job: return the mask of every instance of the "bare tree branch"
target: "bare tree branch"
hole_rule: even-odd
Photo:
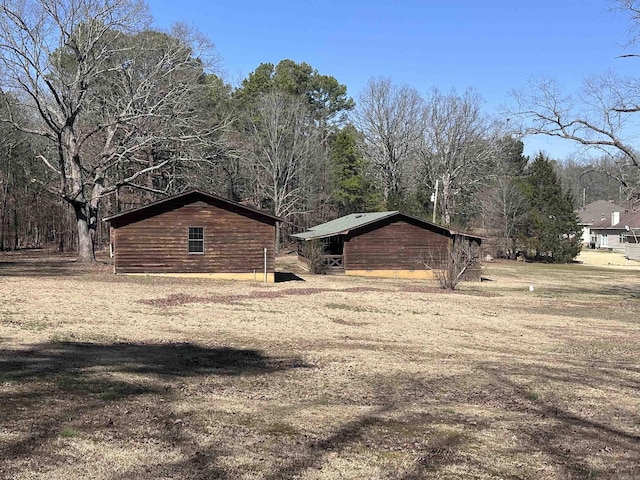
[[[415,169],[420,143],[425,129],[424,112],[424,100],[416,90],[407,86],[394,86],[389,78],[370,79],[360,96],[354,116],[354,123],[363,135],[362,148],[383,188],[384,198],[387,208],[393,208],[406,187],[410,175]]]
[[[161,170],[171,163],[199,156],[218,141],[220,125],[211,121],[202,112],[206,104],[208,86],[204,80],[208,68],[206,51],[211,45],[201,36],[182,26],[170,33],[155,32],[148,29],[149,12],[141,0],[0,0],[0,84],[15,100],[12,109],[28,113],[22,116],[30,121],[22,121],[10,113],[1,119],[24,132],[47,139],[57,156],[56,162],[43,153],[39,157],[59,178],[59,195],[73,206],[77,215],[82,259],[88,261],[93,258],[92,239],[95,229],[101,199],[124,185],[137,186],[141,179]],[[148,191],[160,190],[151,185],[146,185]]]
[[[288,219],[293,214],[303,212],[306,208],[305,198],[313,188],[315,177],[314,161],[322,150],[321,145],[321,131],[315,127],[308,105],[305,99],[280,92],[269,92],[258,98],[249,116],[247,137],[248,145],[248,155],[252,162],[258,189],[272,205],[275,215]]]
[[[454,93],[445,95],[435,88],[426,104],[426,129],[420,157],[422,168],[428,178],[428,184],[434,186],[437,179],[442,186],[440,202],[444,225],[449,225],[454,214],[458,213],[457,198],[465,193],[470,194],[480,185],[487,182],[492,177],[494,170],[491,165],[497,149],[497,132],[492,123],[481,112],[482,100],[476,92],[469,90],[460,97]]]

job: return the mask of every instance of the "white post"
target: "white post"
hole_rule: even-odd
[[[266,285],[267,281],[267,249],[265,246],[264,251],[264,282]]]
[[[436,223],[436,213],[437,201],[438,193],[439,181],[437,178],[435,188],[435,192],[433,196],[433,204],[434,202],[433,211],[433,216],[432,223]]]

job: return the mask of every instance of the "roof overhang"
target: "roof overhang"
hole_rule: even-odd
[[[368,220],[355,224],[348,228],[338,229],[327,231],[322,227],[340,219],[349,217],[350,216],[341,217],[331,222],[315,226],[304,232],[290,235],[291,237],[305,241],[317,240],[340,235],[347,235],[351,232],[396,216],[413,221],[423,226],[442,231],[445,235],[452,236],[460,236],[476,240],[482,242],[485,238],[464,232],[455,232],[443,226],[430,222],[418,217],[396,211],[389,212],[379,212],[383,215],[378,215]],[[361,216],[366,214],[357,214]]]
[[[138,213],[144,213],[145,210],[150,210],[156,207],[172,201],[191,196],[197,199],[198,197],[202,199],[231,206],[241,211],[245,211],[271,221],[276,222],[283,222],[283,219],[252,207],[249,207],[222,197],[195,189],[193,189],[186,192],[165,198],[122,212],[103,218],[103,221],[111,223],[115,221],[126,221],[127,217],[132,216]]]

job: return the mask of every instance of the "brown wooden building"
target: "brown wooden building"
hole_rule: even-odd
[[[106,218],[111,227],[111,246],[114,258],[114,269],[116,273],[136,274],[164,274],[253,280],[274,282],[275,268],[275,238],[276,225],[281,219],[271,215],[213,195],[196,190],[168,198]]]
[[[466,241],[480,245],[482,238],[454,232],[446,228],[413,216],[394,211],[380,212],[351,214],[311,228],[308,231],[291,236],[299,240],[299,259],[308,265],[309,259],[305,257],[305,243],[313,241],[322,241],[324,263],[328,272],[352,275],[404,278],[433,278],[433,271],[425,268],[423,261],[437,264],[448,255],[449,250],[455,241]]]

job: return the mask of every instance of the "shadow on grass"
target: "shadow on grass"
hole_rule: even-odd
[[[85,264],[77,263],[76,254],[51,252],[44,250],[27,250],[15,252],[0,252],[0,277],[40,277],[44,276],[57,277],[79,276],[94,273],[107,273],[111,271],[110,261],[106,260],[102,254],[91,264]]]
[[[79,269],[73,260],[51,260],[47,261],[31,260],[23,260],[19,261],[0,261],[0,276],[11,277],[56,276],[76,276],[87,272]]]
[[[220,480],[233,479],[239,478],[239,472],[217,465],[219,453],[213,449],[202,451],[197,451],[190,455],[186,459],[171,463],[159,465],[149,465],[145,467],[136,467],[121,474],[110,476],[110,480],[129,480],[133,479],[142,480],[155,480],[159,478],[168,479]]]
[[[181,423],[176,423],[171,401],[181,394],[180,387],[190,378],[259,376],[307,366],[298,358],[269,357],[257,349],[209,348],[187,343],[149,344],[124,343],[102,344],[67,342],[52,342],[19,349],[0,349],[0,416],[4,432],[12,432],[0,444],[0,457],[6,461],[0,464],[0,478],[12,478],[20,472],[20,465],[27,460],[36,470],[41,463],[45,467],[60,461],[52,442],[58,438],[99,432],[98,436],[122,435],[124,440],[139,434],[139,427],[159,443],[177,445],[183,443],[180,431]],[[222,471],[201,457],[181,465],[174,465],[170,471],[181,479],[199,471],[205,478],[223,478]],[[148,478],[155,478],[159,471],[155,468]],[[135,472],[138,479],[146,472]]]
[[[22,381],[34,378],[71,372],[81,375],[83,369],[103,368],[110,372],[180,376],[262,374],[306,366],[299,358],[276,358],[266,356],[258,350],[226,348],[227,347],[208,348],[188,343],[147,344],[125,343],[103,344],[76,342],[51,342],[31,346],[30,348],[17,350],[0,350],[0,377],[10,381]]]
[[[311,392],[300,401],[294,393],[275,397],[267,385],[276,377],[284,389],[294,389],[302,379],[267,375],[307,366],[298,358],[268,356],[258,350],[207,348],[191,344],[94,344],[62,342],[33,346],[19,350],[0,350],[0,383],[6,382],[0,402],[4,431],[21,433],[0,445],[0,457],[10,460],[11,467],[0,466],[0,477],[11,478],[23,473],[27,462],[31,471],[64,461],[65,438],[53,446],[50,440],[60,437],[64,426],[95,439],[109,438],[112,444],[156,445],[155,465],[144,458],[124,473],[120,470],[108,479],[197,478],[240,478],[250,469],[258,479],[300,478],[329,467],[323,478],[339,475],[342,463],[333,461],[335,457],[371,463],[391,479],[441,478],[467,477],[498,478],[534,478],[555,472],[557,478],[634,478],[640,446],[633,401],[639,390],[637,365],[631,359],[627,366],[572,358],[550,365],[548,358],[529,356],[519,362],[479,362],[469,366],[472,371],[454,375],[407,374],[359,375],[357,389],[345,392],[336,391],[321,404],[335,409],[360,407],[339,424],[334,417],[326,420],[335,428],[314,431],[312,425],[293,425],[289,431],[271,433],[261,428],[262,407],[267,410],[267,418],[284,405],[308,410],[325,392]],[[213,408],[205,417],[191,416],[184,408],[199,387],[214,405],[222,394],[257,408],[254,414],[245,417]],[[614,391],[630,396],[626,413],[618,406],[609,419],[602,395]],[[593,406],[573,394],[582,386],[595,397]],[[276,418],[284,425],[299,416],[285,414]],[[170,453],[165,462],[158,459],[157,450]],[[314,370],[305,375],[313,386]],[[117,427],[106,426],[109,419],[114,417]]]
[[[275,281],[276,283],[296,281],[300,281],[304,282],[305,280],[294,273],[290,272],[275,272]]]
[[[571,399],[566,405],[561,395],[548,397],[531,389],[531,385],[548,382],[561,389],[584,384],[595,390],[624,389],[633,395],[638,386],[625,375],[608,379],[593,374],[588,365],[562,364],[555,368],[543,367],[532,359],[529,365],[479,364],[474,374],[448,377],[436,380],[401,377],[389,378],[375,388],[370,400],[379,406],[358,417],[339,426],[329,434],[318,439],[303,441],[292,448],[289,458],[285,458],[263,478],[302,478],[307,470],[323,469],[335,455],[357,451],[370,452],[369,462],[392,458],[397,450],[414,459],[405,463],[403,469],[387,477],[405,480],[425,478],[450,478],[452,465],[460,472],[494,478],[533,478],[535,471],[544,463],[561,478],[573,479],[594,478],[635,478],[638,473],[635,459],[640,458],[640,437],[631,425],[626,429],[602,416],[593,418]],[[516,456],[519,460],[505,462],[487,461],[468,454],[470,445],[485,441],[483,431],[491,428],[491,421],[476,412],[478,407],[496,417],[511,439],[505,450],[495,452],[499,456]],[[420,414],[409,413],[416,408],[426,409]],[[634,419],[632,411],[623,414],[629,420]],[[449,404],[451,412],[437,407]],[[528,463],[533,452],[538,458]],[[601,461],[592,461],[596,455]]]
[[[448,465],[455,464],[458,459],[456,455],[457,451],[463,447],[466,439],[462,434],[452,433],[454,434],[444,435],[431,441],[429,448],[417,457],[414,467],[403,474],[400,478],[403,480],[415,480],[427,478],[429,474],[434,474],[440,471]]]
[[[594,392],[600,389],[615,388],[637,393],[637,384],[630,384],[625,375],[599,378],[570,364],[566,367],[547,367],[543,369],[520,367],[488,366],[484,369],[493,379],[495,391],[502,392],[502,396],[506,401],[502,409],[524,416],[527,420],[518,430],[517,434],[524,446],[523,453],[535,451],[544,453],[558,469],[562,478],[580,479],[585,478],[633,478],[640,473],[640,468],[636,468],[634,459],[640,458],[640,434],[633,433],[633,429],[625,430],[602,418],[588,418],[580,404],[565,405],[563,397],[554,394],[541,396],[528,385],[523,385],[512,378],[534,378],[534,384],[553,385],[561,389],[584,385]],[[599,461],[601,467],[596,468],[590,460],[595,454],[610,461]]]
[[[561,287],[555,286],[548,289],[544,292],[550,296],[557,293],[569,296],[573,295],[592,295],[596,298],[601,297],[619,297],[625,299],[640,299],[640,284],[635,286],[622,284],[610,285],[604,285],[598,282],[594,282],[588,285],[580,284],[573,284],[569,279],[566,285]]]
[[[377,408],[372,412],[364,415],[357,419],[346,423],[325,438],[312,441],[306,444],[302,452],[294,456],[274,471],[263,477],[269,480],[276,480],[286,478],[294,478],[299,475],[305,470],[312,467],[318,468],[325,459],[325,456],[331,452],[337,452],[352,444],[361,442],[367,432],[371,427],[381,423],[379,416],[392,410],[393,406],[382,406]]]

